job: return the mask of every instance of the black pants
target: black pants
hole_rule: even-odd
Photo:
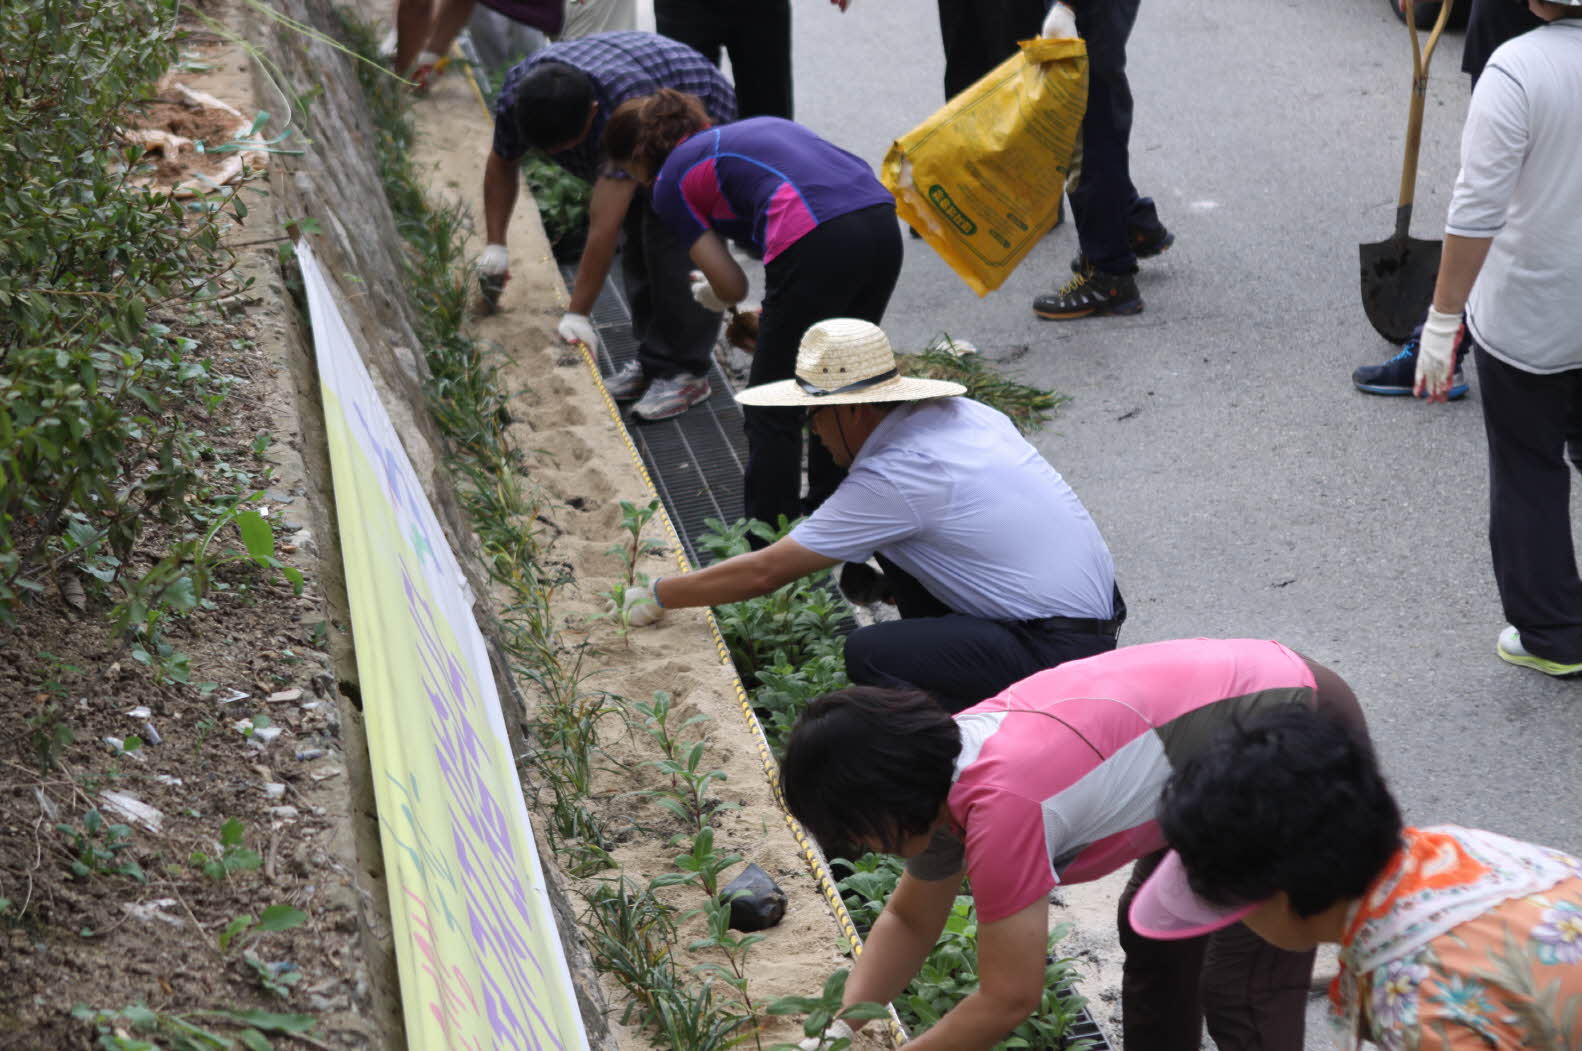
[[[1089,95],[1081,132],[1083,150],[1080,176],[1067,190],[1082,252],[1096,269],[1115,274],[1135,273],[1137,262],[1128,234],[1128,226],[1159,222],[1149,207],[1147,217],[1133,214],[1142,207],[1129,170],[1129,140],[1132,122],[1133,103],[1126,72],[1126,44],[1138,13],[1139,0],[1106,0],[1076,5],[1076,25],[1087,46],[1089,58]]]
[[[702,375],[709,369],[711,351],[720,329],[720,316],[703,308],[692,298],[688,276],[692,266],[686,247],[665,227],[651,207],[646,191],[636,192],[623,222],[622,273],[632,319],[633,336],[639,343],[638,360],[649,379],[667,378],[683,373]]]
[[[1303,1051],[1306,1006],[1315,952],[1288,952],[1268,944],[1240,922],[1204,937],[1171,941],[1149,939],[1136,933],[1129,923],[1128,908],[1143,882],[1164,856],[1163,850],[1137,861],[1118,903],[1118,937],[1125,953],[1122,994],[1124,1047],[1131,1051],[1198,1051],[1204,1020],[1219,1051]],[[1363,740],[1367,740],[1366,722],[1350,687],[1329,669],[1308,660],[1316,681],[1315,708],[1345,724]]]
[[[719,66],[722,50],[729,54],[740,119],[761,115],[793,119],[791,40],[791,14],[789,0],[655,0],[654,7],[657,33],[690,46]]]
[[[1016,52],[1018,41],[1038,36],[1047,5],[1042,0],[938,0],[938,10],[945,61],[944,88],[947,101],[964,90]]]
[[[824,222],[766,264],[766,289],[758,338],[749,377],[750,387],[794,376],[797,351],[804,332],[816,322],[845,316],[880,323],[900,272],[902,245],[893,205],[880,204]],[[773,524],[783,514],[789,521],[818,506],[834,489],[844,474],[820,442],[810,438],[808,461],[809,491],[805,507],[801,498],[801,461],[804,426],[801,408],[742,407],[749,454],[744,476],[745,515]]]
[[[926,690],[953,714],[995,695],[1022,679],[1063,662],[1114,650],[1116,636],[1051,627],[1040,622],[998,621],[955,613],[928,592],[916,579],[882,556],[877,556],[903,619],[861,627],[848,636],[845,649],[846,673],[854,684]],[[1114,599],[1114,618],[1123,620],[1126,608],[1117,588]]]
[[[1582,442],[1582,369],[1543,376],[1514,367],[1489,354],[1469,336],[1477,367],[1489,453],[1489,535],[1494,574],[1506,619],[1519,630],[1523,647],[1536,655],[1563,663],[1582,662],[1582,588],[1573,547],[1570,502],[1571,469],[1565,453]]]

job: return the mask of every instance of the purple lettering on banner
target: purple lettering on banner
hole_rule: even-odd
[[[402,559],[403,584],[417,639],[417,652],[422,664],[422,686],[430,701],[434,755],[441,770],[468,927],[479,966],[484,1013],[501,1048],[564,1048],[551,1022],[537,1003],[544,979],[556,973],[542,964],[520,932],[534,927],[522,860],[517,856],[506,811],[496,798],[488,777],[490,750],[477,727],[488,727],[487,715],[461,661],[443,642],[431,609]],[[546,937],[557,937],[551,925]]]
[[[425,543],[432,546],[433,540],[423,528],[423,517],[420,513],[421,502],[425,499],[422,494],[410,492],[403,480],[407,475],[404,451],[391,448],[381,441],[368,421],[359,402],[353,401],[351,406],[384,485],[386,495],[395,508],[405,511],[409,527],[421,537]]]

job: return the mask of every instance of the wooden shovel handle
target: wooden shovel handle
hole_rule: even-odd
[[[1425,46],[1420,46],[1415,17],[1414,0],[1403,0],[1406,24],[1411,38],[1413,61],[1413,79],[1399,199],[1397,234],[1405,237],[1410,219],[1410,210],[1414,200],[1416,177],[1430,61],[1446,25],[1455,0],[1441,0],[1438,16]]]

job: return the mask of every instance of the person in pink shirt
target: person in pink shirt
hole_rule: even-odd
[[[1204,1022],[1221,1051],[1300,1051],[1313,953],[1278,950],[1238,924],[1199,938],[1163,943],[1134,933],[1127,917],[1129,901],[1163,856],[1166,844],[1156,819],[1161,790],[1173,771],[1238,718],[1274,706],[1302,705],[1334,718],[1365,742],[1367,727],[1353,692],[1336,674],[1274,641],[1194,639],[1127,647],[1045,670],[952,717],[926,693],[857,686],[821,697],[808,706],[789,737],[780,778],[789,811],[827,848],[856,846],[906,857],[906,871],[876,923],[846,985],[846,1002],[887,1001],[897,997],[923,965],[967,877],[979,920],[979,988],[910,1045],[919,1051],[989,1049],[1026,1017],[1041,999],[1050,894],[1058,884],[1092,880],[1135,862],[1117,914],[1125,958],[1122,995],[1125,1046],[1153,1051],[1197,1051]]]

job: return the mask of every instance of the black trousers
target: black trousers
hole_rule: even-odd
[[[1489,454],[1489,538],[1495,578],[1506,619],[1519,630],[1523,647],[1536,655],[1563,663],[1582,662],[1582,589],[1573,546],[1570,507],[1571,468],[1565,453],[1582,443],[1582,369],[1543,376],[1514,367],[1491,355],[1468,335],[1477,367]]]
[[[938,0],[938,11],[945,61],[944,90],[947,101],[964,90],[1016,52],[1018,41],[1038,36],[1047,4],[1042,0]]]
[[[651,207],[646,190],[636,192],[623,222],[622,275],[631,313],[633,336],[639,343],[638,360],[649,379],[668,378],[682,373],[701,375],[708,371],[712,349],[720,328],[720,316],[701,307],[692,297],[688,276],[692,267],[686,247],[668,230]]]
[[[690,46],[719,66],[722,50],[729,54],[740,119],[759,116],[793,117],[791,41],[791,14],[789,0],[655,0],[654,7],[657,33]]]
[[[893,204],[879,204],[824,222],[765,265],[766,289],[757,343],[749,376],[750,387],[793,377],[800,339],[811,325],[830,318],[849,317],[880,323],[900,272],[902,244]],[[811,438],[808,453],[809,491],[805,506],[801,496],[801,462],[805,415],[800,408],[742,407],[749,454],[744,473],[744,514],[772,524],[783,514],[789,521],[817,507],[845,476],[819,441]]]
[[[1040,622],[998,621],[953,612],[910,575],[881,555],[877,557],[903,619],[860,627],[847,637],[845,652],[847,676],[855,684],[925,690],[953,714],[997,694],[1017,681],[1058,664],[1110,651],[1117,645],[1116,636],[1051,627]],[[1123,620],[1126,610],[1117,588],[1113,616]]]
[[[1158,224],[1150,205],[1145,216],[1137,214],[1142,207],[1129,170],[1129,142],[1134,104],[1126,73],[1126,44],[1137,15],[1140,0],[1106,0],[1076,5],[1076,25],[1087,46],[1089,58],[1089,96],[1081,131],[1083,152],[1080,175],[1067,191],[1082,253],[1100,271],[1116,274],[1133,273],[1138,267],[1128,234],[1128,225]]]
[[[1164,856],[1163,850],[1137,861],[1118,903],[1118,936],[1125,955],[1122,992],[1124,1046],[1130,1051],[1198,1051],[1205,1019],[1218,1051],[1303,1051],[1306,1006],[1315,952],[1288,952],[1268,944],[1240,922],[1204,937],[1171,941],[1152,940],[1136,933],[1129,923],[1129,906],[1142,884]],[[1352,689],[1331,670],[1308,660],[1317,684],[1315,707],[1349,726],[1362,740],[1367,740],[1366,723]]]

